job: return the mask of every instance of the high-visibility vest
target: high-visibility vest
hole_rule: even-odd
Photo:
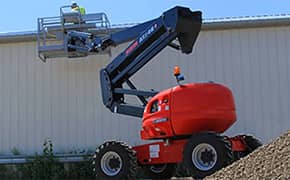
[[[86,12],[84,7],[79,7],[79,12],[80,10],[81,15],[85,15]]]
[[[78,6],[74,8],[73,7],[72,12],[80,12],[81,15],[85,15],[86,11],[85,13],[85,8],[84,7],[80,7]]]

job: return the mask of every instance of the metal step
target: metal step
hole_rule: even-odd
[[[39,58],[44,62],[46,62],[46,59],[53,58],[61,58],[65,57],[70,58],[85,57],[89,55],[96,55],[96,53],[85,52],[81,52],[69,51],[65,47],[64,45],[60,44],[58,45],[47,45],[39,47],[38,51],[39,53]],[[111,54],[110,49],[107,49],[98,53],[99,55],[106,54]]]

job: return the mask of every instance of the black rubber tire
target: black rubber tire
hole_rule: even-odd
[[[251,135],[238,135],[243,138],[243,139],[246,144],[246,150],[241,152],[234,152],[235,161],[239,160],[239,159],[244,157],[248,155],[254,151],[254,150],[263,145],[262,142],[253,136]]]
[[[137,166],[136,152],[129,146],[126,143],[122,142],[112,141],[108,141],[103,144],[96,149],[96,153],[95,154],[93,163],[94,165],[94,170],[96,175],[96,179],[132,179],[136,176]],[[104,166],[111,166],[108,168],[110,168],[114,169],[113,165],[117,169],[119,169],[116,174],[109,174],[105,172],[107,170],[104,170]],[[113,158],[108,160],[106,165],[104,165],[104,157],[106,160],[106,156],[111,155],[109,154],[113,154]],[[116,156],[118,155],[119,157]],[[102,163],[103,160],[103,165]]]
[[[253,136],[251,135],[242,135],[243,138],[247,146],[246,152],[245,154],[247,155],[254,151],[255,150],[259,147],[263,145],[261,141]]]
[[[232,163],[233,161],[233,154],[230,143],[226,138],[215,133],[211,132],[203,132],[201,133],[195,134],[190,138],[185,146],[183,154],[183,164],[190,174],[193,177],[198,179],[203,178],[212,174],[218,170]],[[200,162],[206,164],[205,160],[206,161],[212,164],[207,167],[203,169],[203,167],[196,165],[198,160],[192,160],[196,158],[196,157],[200,158]],[[202,147],[211,147],[209,148],[205,148],[205,151],[202,151]],[[196,155],[200,152],[200,156]]]
[[[155,179],[168,179],[174,176],[176,171],[176,164],[161,164],[157,165],[145,165],[141,167],[144,174],[146,178]]]
[[[177,166],[176,170],[176,174],[175,177],[187,177],[191,176],[191,175],[188,170],[184,165],[183,163],[179,163]]]

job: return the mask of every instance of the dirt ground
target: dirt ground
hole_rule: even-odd
[[[276,139],[272,142],[261,147],[255,150],[254,152],[238,161],[227,167],[219,171],[213,175],[204,179],[210,180],[215,179],[213,180],[219,179],[217,180],[224,179],[228,180],[235,179],[245,179],[249,180],[270,179],[279,179],[283,180],[290,179],[290,130]]]

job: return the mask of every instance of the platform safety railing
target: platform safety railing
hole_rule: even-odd
[[[45,62],[47,58],[68,57],[82,57],[88,55],[85,53],[68,52],[66,45],[66,33],[70,31],[79,31],[91,33],[95,35],[102,36],[107,35],[111,26],[108,18],[105,13],[91,13],[82,15],[80,12],[71,12],[70,6],[62,6],[60,9],[60,16],[37,18],[37,38],[38,54],[40,59]]]

